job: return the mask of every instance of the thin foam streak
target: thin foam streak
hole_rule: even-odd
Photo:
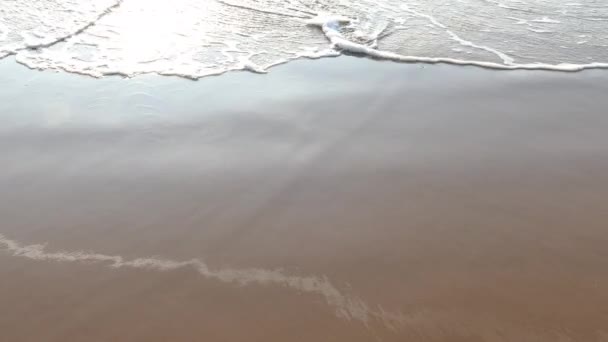
[[[328,305],[334,309],[337,317],[348,320],[355,320],[367,325],[371,318],[376,316],[361,299],[341,292],[324,276],[306,276],[288,275],[279,270],[272,270],[257,268],[240,269],[228,268],[214,270],[203,261],[199,259],[194,259],[182,261],[158,258],[143,258],[127,259],[118,255],[109,255],[92,252],[78,251],[68,251],[48,252],[45,245],[41,244],[26,245],[10,239],[0,233],[0,247],[13,256],[37,261],[105,264],[112,268],[129,268],[163,272],[173,271],[181,269],[190,269],[195,271],[205,278],[212,279],[226,283],[232,283],[240,285],[273,285],[288,288],[296,291],[318,295],[323,297]]]

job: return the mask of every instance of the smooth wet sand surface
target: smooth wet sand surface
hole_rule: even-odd
[[[264,76],[240,73],[195,82],[149,76],[128,80],[114,78],[98,80],[70,75],[35,72],[1,62],[0,73],[0,341],[460,341],[465,342],[608,341],[608,73],[601,71],[567,74],[540,72],[494,72],[481,69],[389,64],[346,58],[288,64]]]

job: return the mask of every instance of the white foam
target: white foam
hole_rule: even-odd
[[[483,0],[486,2],[495,5],[500,8],[505,9],[512,11],[529,12],[530,12],[530,10],[526,8],[517,7],[509,5],[506,4],[498,1],[492,0]],[[517,2],[521,4],[526,5],[526,3],[524,2]]]
[[[440,23],[437,19],[430,15],[419,12],[410,8],[408,5],[405,4],[400,7],[406,11],[406,12],[414,14],[416,16],[424,18],[430,21],[432,24],[445,30],[446,33],[455,41],[462,45],[479,49],[492,53],[499,57],[503,62],[503,63],[508,65],[513,64],[514,59],[502,52],[488,46],[483,45],[479,45],[472,42],[464,39],[459,36],[452,31],[447,28],[444,24]]]
[[[45,245],[38,244],[30,245],[23,245],[0,234],[0,245],[13,256],[26,258],[31,260],[42,261],[84,263],[96,263],[105,264],[112,268],[133,268],[164,272],[182,269],[191,269],[206,278],[212,279],[227,283],[235,283],[241,285],[273,285],[285,287],[301,292],[314,294],[324,297],[328,305],[336,309],[336,314],[341,318],[358,320],[364,323],[369,321],[371,312],[365,303],[356,297],[343,294],[325,277],[285,275],[281,270],[251,269],[225,269],[213,270],[200,259],[194,259],[183,261],[155,258],[146,258],[126,259],[121,256],[107,255],[93,252],[73,251],[47,252]]]
[[[1,22],[0,23],[0,42],[3,42],[7,40],[8,38],[9,30],[7,26]]]
[[[542,23],[557,24],[561,23],[560,21],[553,19],[550,18],[546,16],[544,16],[544,17],[531,20],[533,22]]]
[[[81,4],[74,0],[50,0],[30,2],[23,2],[0,0],[0,7],[5,11],[0,17],[0,52],[7,55],[14,54],[26,49],[46,48],[83,32],[120,5],[123,0],[102,0],[96,1],[91,4]],[[12,37],[8,37],[12,31]]]
[[[491,62],[467,60],[452,58],[440,58],[413,56],[406,56],[387,51],[378,50],[368,46],[350,41],[344,38],[337,29],[339,23],[349,22],[351,20],[344,17],[325,14],[314,18],[309,21],[309,25],[313,25],[320,26],[327,37],[334,47],[350,53],[361,54],[374,58],[389,60],[400,62],[436,64],[441,63],[457,65],[467,65],[499,70],[543,70],[571,72],[597,68],[608,68],[608,63],[568,64],[570,63],[550,64],[539,63],[523,64],[519,64],[513,63],[511,59],[507,59],[510,64],[503,64]]]
[[[290,13],[287,12],[275,11],[265,8],[257,8],[254,6],[243,4],[234,3],[226,0],[215,0],[221,3],[231,7],[249,10],[253,12],[276,15],[280,16],[296,18],[307,19],[308,17],[307,15]],[[299,11],[292,9],[296,12],[300,12]]]
[[[171,0],[99,0],[91,3],[74,0],[41,0],[34,2],[0,0],[0,19],[0,57],[15,53],[17,62],[36,69],[55,69],[98,77],[109,75],[133,76],[145,73],[180,76],[192,79],[238,70],[266,73],[271,67],[299,58],[319,58],[338,55],[345,52],[396,61],[418,63],[445,63],[476,66],[503,70],[528,69],[575,71],[591,68],[604,68],[608,60],[608,52],[594,47],[608,45],[608,38],[601,33],[607,31],[608,9],[598,5],[553,4],[542,0],[519,1],[475,0],[415,2],[397,2],[386,0],[333,1],[329,0]],[[591,36],[587,44],[578,44],[580,33]],[[36,13],[36,18],[27,14]]]
[[[608,18],[596,18],[590,17],[592,18],[582,18],[580,19],[591,21],[599,21],[597,22],[604,21],[608,21]]]
[[[539,29],[534,27],[528,27],[527,29],[532,32],[537,33],[554,33],[554,31],[550,30],[543,29]]]

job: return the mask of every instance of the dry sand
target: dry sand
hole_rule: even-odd
[[[99,80],[63,74],[39,73],[0,62],[0,341],[461,341],[465,342],[608,341],[608,75],[602,71],[567,74],[540,72],[502,72],[444,66],[397,65],[345,57],[340,59],[291,63],[265,76],[237,73],[198,82],[149,76],[128,80],[114,78]]]

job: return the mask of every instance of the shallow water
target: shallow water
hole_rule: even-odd
[[[264,73],[272,66],[295,59],[334,56],[347,52],[367,55],[374,58],[411,62],[468,64],[501,69],[542,69],[574,71],[586,68],[608,68],[608,5],[602,1],[585,1],[569,2],[541,0],[435,0],[422,2],[379,0],[345,1],[279,0],[176,0],[172,1],[148,0],[105,0],[84,2],[71,0],[16,1],[0,0],[0,56],[16,55],[17,61],[33,68],[62,70],[95,76],[115,74],[130,76],[143,73],[156,73],[196,78],[242,69]]]
[[[126,80],[116,77],[96,79],[64,73],[30,71],[7,59],[0,63],[0,280],[0,327],[6,341],[191,341],[203,338],[226,341],[485,341],[489,342],[608,341],[608,267],[606,219],[608,191],[607,107],[608,73],[599,70],[570,74],[543,72],[492,72],[470,67],[400,65],[346,57],[313,61],[299,61],[278,67],[266,77],[240,72],[192,83],[178,78],[146,75]]]

